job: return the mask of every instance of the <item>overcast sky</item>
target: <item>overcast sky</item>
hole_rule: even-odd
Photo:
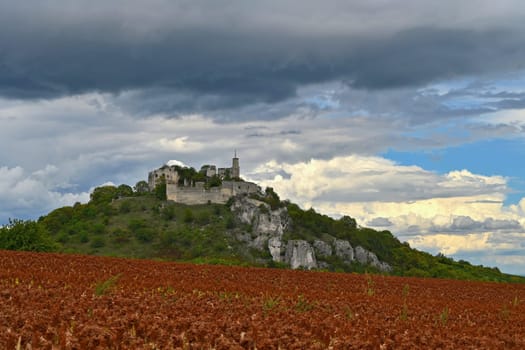
[[[521,1],[304,1],[92,1],[0,1],[0,225],[10,218],[35,219],[57,207],[88,201],[90,189],[105,183],[131,184],[146,178],[148,171],[174,159],[199,168],[205,162],[228,167],[237,148],[243,177],[274,188],[283,197],[332,216],[351,215],[362,225],[390,231],[416,248],[525,275],[525,20],[525,4]]]

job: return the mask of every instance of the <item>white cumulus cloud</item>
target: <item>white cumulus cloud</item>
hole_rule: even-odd
[[[495,258],[505,266],[511,266],[515,254],[525,254],[525,247],[520,246],[525,238],[525,198],[517,205],[505,206],[504,202],[508,188],[507,179],[501,176],[487,176],[476,174],[464,169],[442,174],[426,170],[420,167],[400,165],[385,158],[353,155],[325,160],[315,159],[305,162],[292,163],[268,162],[258,167],[250,176],[265,186],[271,186],[284,198],[288,198],[306,208],[313,207],[322,212],[334,216],[349,215],[357,219],[358,223],[381,229],[389,229],[403,241],[407,241],[414,247],[435,253],[440,252],[484,262],[488,257],[481,257],[481,251]],[[506,263],[505,256],[510,258]]]
[[[32,218],[45,214],[58,207],[74,204],[76,202],[85,202],[89,200],[89,193],[85,192],[78,193],[64,192],[59,190],[53,180],[56,168],[51,165],[31,173],[26,173],[23,168],[19,167],[10,168],[5,166],[0,168],[0,223],[5,223],[10,218],[21,218],[25,219]]]

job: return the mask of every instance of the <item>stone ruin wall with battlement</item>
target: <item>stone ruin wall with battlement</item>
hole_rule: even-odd
[[[166,182],[166,189],[167,199],[180,203],[192,205],[192,204],[219,203],[225,204],[232,196],[239,194],[246,194],[257,193],[261,191],[260,187],[256,183],[241,181],[237,181],[234,179],[230,181],[222,181],[222,185],[216,187],[206,188],[204,182],[186,183],[182,186],[178,185],[179,176],[174,166],[163,165],[161,168],[151,171],[148,176],[148,183],[151,190],[153,190],[159,179],[164,178]],[[234,178],[240,177],[239,159],[236,155],[232,160],[232,168],[218,168],[214,165],[207,166],[206,173],[207,178],[217,175],[224,176],[229,170]]]
[[[205,188],[202,183],[198,183],[194,186],[178,186],[175,184],[166,184],[167,199],[180,203],[192,205],[196,204],[217,203],[224,204],[233,196],[240,194],[248,194],[260,192],[260,187],[256,184],[251,182],[231,181],[223,181],[222,185],[217,187]]]

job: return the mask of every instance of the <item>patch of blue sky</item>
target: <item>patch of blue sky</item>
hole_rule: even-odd
[[[492,81],[492,90],[501,91],[510,91],[518,93],[525,92],[525,70],[520,72],[514,72],[510,74],[505,78]]]
[[[488,176],[498,175],[506,177],[511,190],[506,197],[505,204],[515,204],[525,196],[525,166],[522,161],[525,157],[525,141],[521,139],[506,140],[496,139],[464,144],[453,147],[409,152],[390,150],[381,155],[386,158],[392,160],[401,165],[415,165],[440,174],[444,174],[456,170],[467,169],[473,173]]]
[[[430,85],[422,89],[418,90],[419,93],[423,95],[434,95],[436,94],[441,96],[449,93],[455,90],[459,90],[464,89],[473,83],[475,79],[469,78],[465,78],[463,79],[449,80],[436,83]]]
[[[459,96],[452,98],[450,98],[442,102],[443,105],[452,110],[473,110],[478,109],[485,106],[486,104],[500,101],[500,98],[487,97],[483,97],[471,95],[470,96],[466,95],[461,95],[463,96]]]
[[[525,70],[519,74],[510,75],[502,79],[492,80],[485,80],[469,78],[445,81],[432,84],[418,91],[420,95],[437,95],[443,97],[443,105],[453,110],[470,109],[475,109],[502,100],[498,97],[489,95],[495,95],[501,92],[521,93],[525,92]]]
[[[441,135],[447,135],[447,137],[457,139],[464,139],[470,136],[470,131],[465,126],[469,124],[469,120],[458,120],[460,119],[447,122],[442,122],[439,124],[434,124],[430,127],[427,125],[417,128],[412,129],[408,132],[404,133],[404,136],[411,138],[432,139]]]
[[[332,91],[328,91],[325,93],[316,95],[305,99],[305,102],[313,105],[320,109],[325,110],[329,110],[338,109],[340,106],[340,102],[336,99],[333,98],[334,92]]]

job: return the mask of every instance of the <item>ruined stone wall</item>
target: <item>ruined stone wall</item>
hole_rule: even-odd
[[[177,202],[191,205],[196,204],[205,204],[209,202],[225,204],[232,195],[231,190],[215,187],[210,189],[206,189],[202,187],[179,187],[173,184],[167,184],[167,199]]]
[[[165,180],[167,184],[177,184],[179,176],[175,168],[173,167],[164,166],[158,169],[149,172],[148,177],[148,183],[150,190],[154,190],[155,187],[158,181],[164,176]]]
[[[180,203],[193,205],[194,204],[205,204],[209,202],[225,204],[228,200],[228,199],[237,194],[244,193],[253,193],[259,191],[259,188],[256,184],[247,182],[225,181],[221,187],[214,187],[207,189],[201,186],[189,187],[191,186],[184,187],[180,187],[175,184],[167,184],[166,188],[167,194],[167,199]]]
[[[260,189],[258,185],[254,183],[250,182],[234,181],[223,181],[222,186],[224,188],[231,189],[231,190],[234,196],[235,195],[243,193],[257,193]]]

